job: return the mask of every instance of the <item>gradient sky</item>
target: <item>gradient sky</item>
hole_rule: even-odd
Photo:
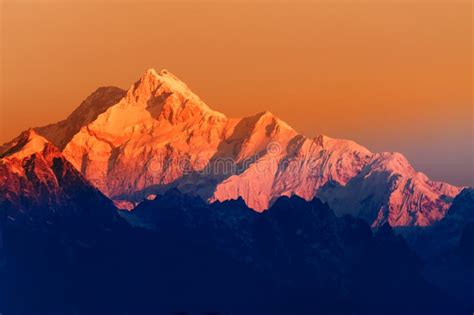
[[[99,86],[112,85],[127,88],[148,68],[168,69],[188,84],[212,108],[232,117],[241,117],[269,109],[299,131],[309,136],[320,134],[355,140],[373,151],[398,151],[404,153],[416,168],[434,179],[461,185],[474,185],[473,82],[472,1],[437,1],[367,1],[174,1],[170,2],[112,1],[23,1],[3,0],[1,4],[0,143],[9,140],[28,127],[43,125],[63,119],[86,97]]]

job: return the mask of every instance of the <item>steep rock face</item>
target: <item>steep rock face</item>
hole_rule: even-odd
[[[361,169],[359,173],[348,181],[346,185],[329,185],[321,189],[318,195],[324,200],[330,203],[338,214],[349,213],[364,218],[374,226],[380,226],[387,222],[392,226],[427,226],[442,219],[460,188],[444,183],[431,181],[424,173],[416,172],[403,155],[399,153],[390,153],[386,152],[372,155],[368,163]]]
[[[88,182],[64,157],[56,147],[30,128],[0,150],[0,207],[6,217],[18,224],[24,223],[29,224],[50,224],[59,217],[65,218],[92,217],[103,223],[110,222],[116,219],[117,215],[112,203],[99,191]]]
[[[387,222],[392,226],[427,226],[443,218],[454,196],[459,192],[460,188],[444,183],[431,181],[423,174],[415,171],[403,155],[396,153],[387,153],[374,154],[365,148],[350,141],[321,136],[312,140],[299,136],[287,143],[286,152],[283,156],[268,156],[258,161],[241,174],[233,176],[218,184],[212,200],[236,199],[241,195],[251,207],[257,210],[264,210],[277,198],[283,195],[290,196],[295,194],[309,200],[318,197],[329,203],[338,215],[349,213],[363,218],[374,226],[380,226]]]
[[[317,196],[318,189],[329,182],[334,182],[344,186],[353,176],[359,173],[364,164],[370,159],[371,153],[365,148],[347,140],[332,139],[324,135],[312,140],[299,135],[285,141],[278,140],[272,143],[275,147],[269,146],[269,151],[267,155],[252,165],[242,174],[232,177],[218,185],[214,197],[218,200],[235,199],[241,195],[252,208],[260,211],[268,208],[272,201],[281,196],[290,196],[294,194],[309,200]]]
[[[460,188],[443,183],[430,181],[425,175],[416,172],[400,153],[374,153],[351,141],[319,136],[314,139],[304,137],[274,115],[266,112],[241,119],[231,119],[211,109],[178,78],[166,70],[160,72],[150,69],[125,92],[117,89],[99,90],[65,121],[38,130],[49,139],[63,147],[63,154],[84,176],[119,206],[130,209],[149,195],[160,193],[174,186],[185,192],[192,192],[211,202],[242,198],[248,206],[258,211],[266,210],[279,196],[298,195],[309,201],[317,196],[327,202],[339,215],[348,212],[361,216],[376,227],[387,222],[393,226],[406,225],[429,225],[441,219]]]

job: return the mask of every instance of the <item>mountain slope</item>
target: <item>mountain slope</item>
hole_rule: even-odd
[[[30,129],[0,149],[0,311],[10,314],[75,314],[79,313],[98,314],[108,313],[104,310],[80,311],[84,307],[97,309],[102,302],[110,311],[114,300],[124,291],[118,291],[116,283],[123,283],[123,275],[126,270],[125,258],[121,252],[131,248],[127,242],[131,238],[129,225],[119,216],[112,202],[82,176],[64,157],[58,148]]]
[[[155,195],[175,186],[185,192],[192,192],[211,202],[242,198],[248,206],[258,211],[266,210],[279,196],[299,195],[308,201],[319,196],[340,214],[348,212],[361,216],[376,227],[388,222],[393,226],[414,225],[429,225],[441,219],[460,188],[443,183],[430,181],[424,174],[416,172],[402,155],[397,153],[374,153],[351,141],[319,136],[314,139],[305,138],[269,111],[241,119],[232,119],[211,109],[178,78],[166,70],[160,72],[150,69],[125,92],[111,89],[111,97],[93,97],[94,101],[86,101],[91,113],[82,118],[79,109],[65,121],[39,130],[49,139],[63,147],[63,154],[87,179],[118,204],[130,209],[150,195]],[[59,130],[67,130],[67,136],[58,138]]]
[[[100,87],[84,100],[77,109],[70,114],[65,120],[42,127],[35,128],[36,132],[44,137],[61,149],[63,149],[75,134],[79,131],[81,127],[86,125],[96,119],[98,115],[117,102],[125,95],[125,91],[116,87]]]
[[[31,129],[30,129],[0,149],[0,206],[6,217],[17,224],[36,225],[52,224],[58,220],[73,220],[93,218],[99,224],[104,223],[108,224],[118,219],[114,206],[106,197],[86,180],[64,157],[59,149]]]
[[[379,226],[387,222],[392,226],[427,226],[442,219],[445,215],[452,200],[461,189],[445,183],[432,181],[422,173],[416,172],[403,155],[399,153],[381,153],[373,155],[369,162],[363,167],[359,173],[348,181],[346,185],[329,185],[320,190],[318,194],[322,199],[330,203],[338,214],[349,213],[364,218],[374,226]]]

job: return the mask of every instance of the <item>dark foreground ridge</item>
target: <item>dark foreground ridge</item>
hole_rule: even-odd
[[[453,293],[455,289],[425,280],[423,260],[387,224],[374,233],[364,221],[348,216],[336,217],[330,208],[316,199],[310,202],[297,197],[280,197],[269,210],[259,214],[247,208],[241,199],[208,205],[198,198],[172,190],[152,201],[145,201],[129,216],[131,221],[147,227],[132,226],[116,216],[111,216],[107,204],[106,215],[87,216],[87,213],[101,214],[102,209],[85,209],[100,204],[91,200],[87,203],[74,202],[76,209],[65,216],[52,214],[39,206],[28,210],[35,213],[27,223],[23,220],[13,220],[16,208],[7,202],[1,203],[0,294],[0,311],[6,315],[27,314],[244,314],[470,314],[474,300]],[[461,242],[454,245],[456,258],[466,275],[472,272],[472,228],[465,227]],[[101,195],[82,196],[70,194],[71,198],[102,198]]]

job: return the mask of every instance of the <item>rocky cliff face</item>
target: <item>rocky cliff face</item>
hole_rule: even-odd
[[[211,202],[242,198],[248,206],[258,211],[266,210],[279,196],[297,195],[309,200],[319,196],[340,214],[348,212],[362,217],[376,227],[388,222],[393,226],[416,225],[429,225],[441,219],[460,188],[430,180],[423,174],[416,172],[400,153],[374,153],[351,141],[319,136],[314,139],[306,138],[271,113],[267,112],[240,119],[232,119],[211,109],[178,78],[166,70],[159,72],[150,69],[125,92],[115,88],[100,88],[90,97],[65,121],[39,129],[37,131],[59,146],[67,160],[93,184],[122,207],[132,209],[139,201],[175,186],[185,192],[192,192]]]

